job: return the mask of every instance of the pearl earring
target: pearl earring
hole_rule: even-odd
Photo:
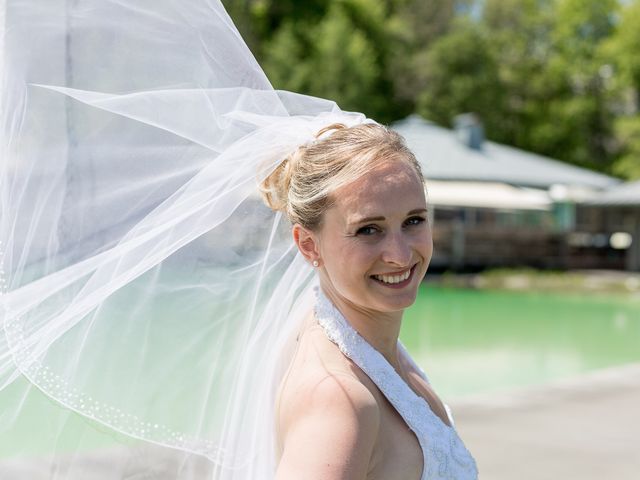
[[[313,260],[312,265],[313,263],[313,267],[317,267],[319,266],[319,262],[317,260]]]

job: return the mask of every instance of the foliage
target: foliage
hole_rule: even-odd
[[[418,113],[438,123],[449,124],[456,114],[467,112],[481,112],[487,130],[496,132],[499,120],[494,114],[501,112],[501,86],[497,75],[498,63],[489,47],[486,33],[482,26],[462,18],[451,30],[449,34],[445,35],[434,41],[422,65],[426,86],[418,95]]]
[[[262,65],[275,87],[333,99],[345,110],[363,111],[373,117],[386,122],[397,118],[396,105],[388,101],[387,95],[391,88],[387,65],[392,45],[400,41],[393,32],[394,24],[387,22],[389,11],[378,0],[352,0],[331,3],[323,17],[315,21],[285,21],[274,35],[264,44]]]
[[[631,179],[640,179],[640,115],[635,115],[622,117],[616,120],[615,127],[618,138],[622,146],[622,154],[616,161],[613,166],[613,172],[621,177]]]
[[[390,122],[416,112],[442,125],[451,126],[454,116],[468,111],[480,115],[490,139],[626,178],[640,178],[640,27],[640,0],[311,0],[303,3],[290,0],[226,0],[226,6],[275,87],[333,99],[344,109],[361,111],[382,122]]]
[[[640,28],[640,1],[636,0],[623,7],[620,13],[620,19],[614,32],[607,40],[602,43],[600,50],[602,58],[608,61],[609,92],[610,100],[615,116],[613,123],[617,150],[617,154],[613,164],[613,173],[629,179],[640,179]]]

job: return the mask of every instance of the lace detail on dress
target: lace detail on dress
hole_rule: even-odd
[[[473,458],[457,434],[456,430],[442,422],[440,418],[432,412],[427,402],[410,388],[385,358],[376,350],[353,328],[339,311],[321,291],[319,287],[315,287],[316,295],[315,313],[319,323],[323,328],[328,338],[340,348],[341,352],[355,362],[377,386],[398,412],[417,437],[423,453],[424,465],[421,480],[447,479],[452,480],[470,480],[477,479],[477,468]]]

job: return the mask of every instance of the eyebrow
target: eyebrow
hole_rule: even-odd
[[[378,216],[376,217],[366,217],[355,221],[350,223],[354,225],[371,222],[382,221],[386,220],[384,216]],[[419,209],[415,209],[408,212],[406,216],[418,214],[426,214],[428,209],[420,208]]]

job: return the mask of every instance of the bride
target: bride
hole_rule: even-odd
[[[0,128],[0,409],[0,477],[16,479],[119,479],[139,477],[178,479],[361,478],[475,478],[475,464],[457,436],[447,411],[397,340],[402,309],[411,303],[428,264],[431,246],[420,169],[396,135],[357,113],[343,112],[333,102],[273,89],[218,1],[140,0],[132,3],[115,0],[6,0],[2,6]],[[260,203],[260,188],[273,210]]]
[[[369,124],[347,128],[339,124],[324,127],[317,141],[295,151],[262,184],[267,203],[273,208],[285,211],[293,225],[292,236],[301,254],[316,269],[319,279],[315,311],[308,314],[297,340],[298,346],[281,386],[277,403],[278,479],[476,478],[475,464],[453,430],[450,415],[398,341],[403,310],[414,302],[431,257],[432,247],[423,178],[419,164],[397,134],[379,125]]]

